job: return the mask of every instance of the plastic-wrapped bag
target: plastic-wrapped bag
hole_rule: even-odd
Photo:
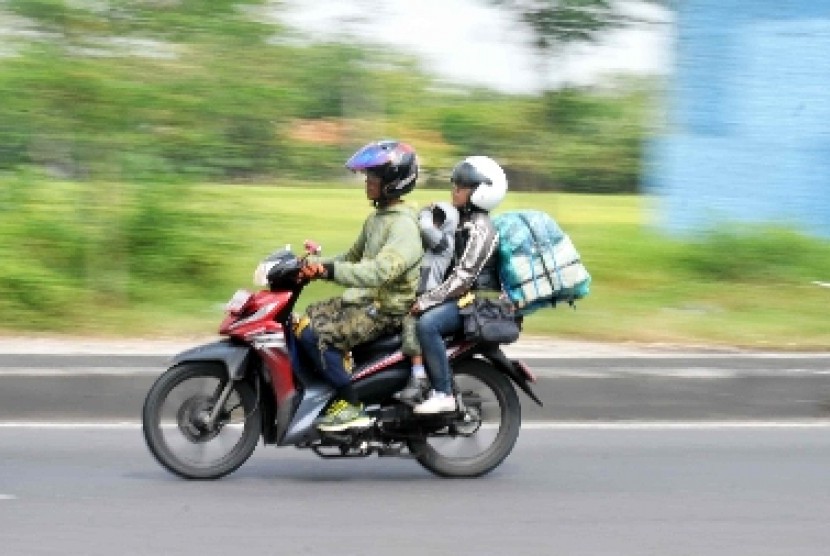
[[[541,211],[529,210],[518,210],[500,214],[494,217],[493,222],[499,234],[499,243],[497,252],[499,273],[502,289],[522,315],[527,314],[543,306],[553,306],[562,301],[570,303],[589,295],[591,278],[570,238],[549,215]]]

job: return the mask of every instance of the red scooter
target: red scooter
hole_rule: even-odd
[[[259,267],[269,288],[258,292],[238,291],[227,304],[226,315],[218,331],[226,338],[176,354],[169,369],[159,376],[147,394],[143,408],[143,434],[151,452],[161,465],[179,476],[192,479],[216,479],[234,471],[252,455],[260,438],[267,444],[308,448],[322,458],[364,457],[369,455],[410,457],[435,474],[450,477],[474,477],[490,472],[509,455],[518,437],[521,424],[521,409],[514,384],[542,406],[530,385],[536,378],[521,361],[508,359],[498,345],[471,342],[458,338],[447,338],[446,347],[452,366],[458,405],[457,412],[433,415],[415,415],[410,407],[392,396],[406,386],[410,373],[410,360],[402,354],[399,334],[357,346],[351,351],[353,387],[375,421],[370,427],[333,433],[317,431],[313,422],[330,404],[335,391],[315,370],[310,358],[301,349],[293,333],[295,303],[307,282],[296,281],[303,261],[286,248],[269,256]]]

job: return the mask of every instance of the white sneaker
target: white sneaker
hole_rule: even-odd
[[[417,414],[432,414],[449,412],[453,412],[457,409],[455,397],[454,396],[432,391],[429,398],[425,401],[417,405],[413,408],[413,412]]]

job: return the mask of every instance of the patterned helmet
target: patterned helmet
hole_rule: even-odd
[[[346,162],[345,166],[354,172],[361,171],[380,177],[381,183],[381,193],[383,198],[388,199],[398,198],[412,191],[415,187],[418,175],[418,162],[415,150],[408,144],[392,140],[385,140],[367,144],[359,150]]]

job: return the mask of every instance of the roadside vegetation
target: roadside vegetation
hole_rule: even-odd
[[[221,317],[221,306],[237,288],[252,288],[252,271],[262,256],[289,243],[298,251],[306,238],[318,240],[330,255],[348,248],[370,208],[359,183],[231,186],[226,185],[89,183],[51,182],[21,176],[0,182],[2,205],[0,256],[0,310],[4,316],[2,328],[9,333],[53,333],[125,336],[188,336],[214,333]],[[781,229],[725,230],[692,240],[667,238],[651,226],[648,197],[529,192],[511,192],[501,209],[532,208],[549,211],[571,235],[593,276],[592,293],[573,310],[567,306],[538,311],[526,319],[526,334],[610,341],[634,341],[792,349],[826,349],[830,336],[827,314],[830,289],[812,283],[830,278],[830,244]],[[301,305],[338,292],[338,286],[315,282],[306,291]],[[447,189],[416,189],[411,201],[422,205],[448,196]]]
[[[402,138],[416,145],[428,171],[424,178],[440,181],[458,157],[473,152],[490,152],[506,165],[515,189],[591,192],[635,192],[639,179],[643,142],[652,124],[657,83],[642,80],[613,80],[603,89],[570,88],[537,95],[512,95],[436,82],[411,56],[356,43],[312,43],[277,24],[267,10],[279,9],[277,4],[257,1],[167,2],[69,2],[62,0],[11,0],[0,4],[0,33],[5,20],[18,28],[0,54],[0,171],[32,166],[55,178],[75,181],[261,183],[277,180],[328,181],[341,178],[343,160],[360,145],[380,137]]]
[[[829,289],[812,283],[830,281],[830,244],[778,229],[720,229],[694,239],[666,238],[654,227],[647,197],[638,195],[646,142],[661,129],[659,80],[610,79],[603,87],[549,90],[536,95],[510,95],[438,82],[410,56],[353,42],[315,43],[280,25],[269,10],[281,9],[279,3],[248,0],[71,2],[63,0],[8,0],[0,3],[0,94],[0,330],[10,334],[34,333],[130,336],[206,334],[216,330],[223,302],[239,287],[250,287],[252,269],[262,256],[287,243],[299,248],[306,237],[319,240],[330,254],[346,248],[369,209],[360,184],[344,174],[343,162],[360,144],[383,137],[401,138],[417,146],[424,172],[413,201],[423,203],[447,197],[447,172],[461,156],[485,152],[507,169],[512,189],[503,208],[538,208],[553,214],[572,236],[594,278],[591,295],[573,311],[567,307],[535,313],[526,320],[526,333],[618,341],[705,343],[767,348],[825,348],[830,344]],[[584,32],[559,34],[556,20],[573,32],[573,10],[592,17],[611,14],[609,2],[566,1],[547,11],[522,13],[539,36],[542,56],[558,43],[588,40],[613,20],[582,20]],[[337,292],[332,284],[313,284],[303,303]]]

